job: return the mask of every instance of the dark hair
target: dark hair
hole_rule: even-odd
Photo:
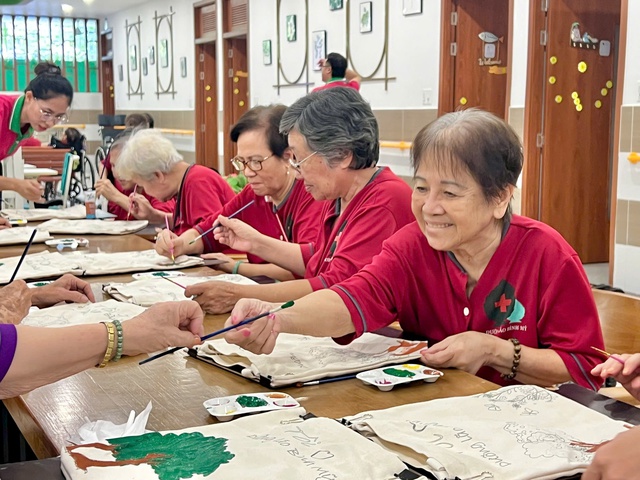
[[[257,106],[252,108],[243,114],[238,121],[232,128],[230,132],[230,137],[233,142],[237,144],[238,139],[242,133],[250,131],[263,130],[267,139],[268,146],[272,153],[279,157],[283,156],[284,152],[288,147],[288,140],[286,136],[280,133],[280,122],[287,108],[283,105],[277,104],[266,106]]]
[[[32,79],[26,88],[25,93],[31,91],[34,97],[41,100],[46,100],[61,96],[67,97],[70,106],[73,99],[73,88],[68,80],[62,75],[59,67],[53,63],[47,62],[40,62],[34,69],[36,77]]]
[[[501,119],[491,113],[473,108],[446,114],[421,129],[415,138],[411,150],[411,161],[415,173],[422,162],[434,162],[438,168],[454,170],[459,167],[465,169],[481,187],[484,196],[487,201],[500,198],[508,185],[515,185],[522,169],[523,161],[522,147],[519,138],[513,129]],[[503,219],[509,220],[511,216],[510,204]]]
[[[331,167],[340,162],[351,152],[353,159],[350,168],[356,170],[375,166],[379,156],[379,135],[378,124],[370,106],[354,88],[332,88],[326,90],[313,92],[299,99],[287,109],[280,124],[280,132],[288,135],[294,129],[304,136],[309,148],[323,157]]]
[[[126,116],[125,121],[125,127],[130,128],[140,127],[143,128],[149,128],[150,126],[148,117],[143,113],[133,113]]]
[[[346,73],[347,67],[347,61],[345,57],[338,53],[332,52],[327,57],[326,61],[331,65],[332,71],[332,77],[339,78],[344,78]]]
[[[149,126],[149,128],[154,128],[154,123],[155,125],[154,118],[148,113],[144,113],[144,115],[147,119],[147,122]]]
[[[64,135],[65,135],[67,139],[67,143],[72,144],[76,143],[80,139],[82,135],[80,131],[75,128],[71,127],[69,127],[64,131]]]

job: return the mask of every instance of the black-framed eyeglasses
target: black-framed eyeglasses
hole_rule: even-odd
[[[273,153],[263,158],[254,158],[256,157],[246,159],[240,156],[237,156],[231,159],[231,162],[234,168],[238,171],[243,171],[247,167],[251,170],[255,172],[262,170],[262,163],[272,157],[275,154]]]
[[[289,162],[290,166],[294,168],[295,170],[300,171],[300,166],[309,159],[318,153],[319,152],[315,151],[303,159],[299,161],[296,161],[295,156],[295,154],[293,158],[289,158]]]
[[[68,121],[68,117],[67,113],[56,115],[50,112],[45,111],[41,108],[40,103],[40,99],[34,97],[37,103],[41,116],[42,120],[48,123],[53,120],[55,124],[66,124]]]

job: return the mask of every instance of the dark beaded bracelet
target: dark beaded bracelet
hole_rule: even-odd
[[[510,338],[509,341],[513,344],[514,348],[513,364],[512,365],[510,374],[501,374],[500,377],[506,380],[511,380],[515,378],[519,365],[521,357],[521,346],[520,341],[514,338]]]
[[[122,357],[123,347],[123,331],[121,323],[119,320],[112,320],[115,327],[117,336],[116,341],[116,354],[112,361],[116,362]]]

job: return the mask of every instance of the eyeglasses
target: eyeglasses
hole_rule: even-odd
[[[231,159],[231,162],[234,168],[238,171],[243,171],[247,167],[254,172],[262,170],[262,163],[274,155],[273,153],[263,158],[254,158],[244,159],[243,157],[237,156]]]
[[[295,156],[294,154],[293,158],[290,158],[289,161],[290,166],[294,168],[295,170],[300,171],[300,166],[310,158],[318,153],[319,152],[315,151],[300,161],[296,163]]]
[[[41,119],[47,123],[53,120],[55,124],[64,124],[68,122],[68,116],[66,113],[57,115],[54,115],[53,113],[45,111],[40,107],[40,103],[38,103],[39,110],[41,114]],[[36,98],[36,101],[39,102],[39,99]]]

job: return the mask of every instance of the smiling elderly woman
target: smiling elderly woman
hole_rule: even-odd
[[[280,332],[334,337],[340,343],[347,343],[363,333],[376,330],[397,320],[407,333],[427,338],[432,346],[421,353],[426,364],[437,367],[456,367],[501,384],[516,382],[549,385],[570,380],[595,390],[602,381],[589,372],[600,360],[590,346],[603,347],[600,325],[590,286],[577,254],[555,230],[535,220],[510,214],[510,201],[523,161],[520,143],[512,129],[492,114],[474,109],[447,114],[421,130],[413,143],[412,159],[416,178],[412,202],[415,221],[390,238],[374,261],[351,278],[326,290],[308,295],[271,319],[255,322],[250,327],[228,333],[227,340],[255,352],[270,353]],[[252,299],[237,304],[228,323],[237,323],[246,317],[273,307]]]
[[[202,165],[191,165],[184,161],[171,142],[155,129],[143,129],[133,134],[123,148],[115,168],[116,177],[122,180],[131,182],[140,187],[149,195],[162,202],[167,202],[172,199],[176,200],[173,216],[169,215],[169,222],[172,226],[171,230],[179,235],[196,225],[212,214],[218,212],[234,195],[229,185],[218,173]],[[146,218],[155,223],[164,223],[165,214],[161,212],[154,218],[152,211],[143,213],[142,209],[151,207],[150,203],[137,198],[135,207],[140,218]]]

